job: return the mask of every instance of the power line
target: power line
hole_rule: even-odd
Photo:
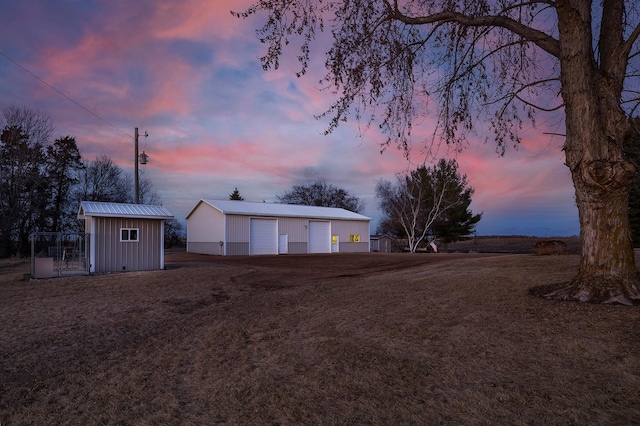
[[[2,52],[0,52],[0,55],[4,57],[44,84],[64,97],[76,105],[103,122],[126,136],[133,139],[133,136],[130,135],[116,126],[109,122],[76,101],[41,78],[36,75],[28,69]]]

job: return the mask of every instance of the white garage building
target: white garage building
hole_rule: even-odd
[[[224,200],[200,200],[187,215],[187,251],[193,253],[224,255],[293,254],[351,252],[369,252],[369,232],[370,218],[344,209],[323,207]]]

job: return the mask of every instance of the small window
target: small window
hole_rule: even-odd
[[[138,242],[139,240],[139,232],[138,228],[121,228],[121,236],[120,241],[123,242]]]

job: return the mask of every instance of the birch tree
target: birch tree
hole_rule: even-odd
[[[330,118],[328,133],[345,120],[357,119],[367,126],[374,124],[387,136],[386,143],[408,148],[414,126],[429,114],[439,121],[426,145],[443,141],[461,148],[475,133],[484,133],[503,154],[508,146],[519,144],[523,123],[534,123],[545,111],[564,119],[564,155],[573,179],[579,215],[582,253],[576,278],[546,296],[570,300],[632,304],[640,302],[640,277],[634,261],[627,207],[635,169],[623,153],[624,142],[639,131],[630,121],[640,106],[640,3],[626,0],[459,0],[259,0],[237,17],[266,13],[264,24],[256,33],[267,49],[261,60],[264,69],[278,68],[284,47],[298,42],[299,76],[306,73],[317,31],[330,30],[333,41],[326,51],[324,87],[335,94],[335,102],[322,116]]]

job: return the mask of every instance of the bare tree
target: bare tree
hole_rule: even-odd
[[[328,183],[322,179],[307,185],[295,185],[288,191],[282,194],[276,196],[278,201],[282,203],[339,208],[343,208],[355,212],[361,212],[364,208],[364,202],[356,196],[344,189]]]
[[[31,146],[38,144],[44,148],[51,144],[51,139],[54,129],[53,123],[49,115],[42,111],[33,109],[26,107],[21,107],[13,105],[2,108],[2,116],[0,119],[0,127],[11,126],[19,127],[27,137],[28,142]]]
[[[408,148],[413,126],[424,114],[435,113],[439,123],[428,143],[443,141],[462,147],[470,134],[474,134],[478,122],[487,124],[501,154],[509,144],[518,145],[523,122],[534,123],[539,113],[563,114],[566,130],[564,150],[575,188],[583,244],[579,272],[572,282],[548,294],[552,298],[629,304],[640,302],[640,277],[635,265],[627,209],[634,168],[623,153],[624,141],[638,132],[630,120],[640,105],[640,3],[624,0],[542,0],[524,1],[502,0],[347,0],[260,0],[237,17],[266,11],[268,18],[257,34],[268,50],[262,60],[264,69],[277,68],[284,46],[298,39],[301,45],[299,76],[305,73],[309,63],[312,39],[330,21],[333,44],[327,51],[325,84],[338,98],[325,115],[331,118],[328,132],[352,115],[367,127],[375,122],[388,137],[387,142]]]
[[[132,203],[134,196],[133,191],[134,185],[132,176],[123,172],[121,168],[115,164],[109,156],[103,155],[99,155],[95,160],[84,163],[84,167],[81,171],[81,176],[78,184],[75,189],[75,197],[76,201],[99,201],[123,203]],[[142,204],[160,204],[160,198],[152,183],[151,179],[147,177],[143,177],[140,181],[140,199]]]
[[[140,204],[156,205],[161,203],[161,199],[153,184],[152,180],[147,176],[139,177],[139,200]],[[134,177],[127,173],[123,173],[121,185],[124,188],[131,188],[127,192],[126,200],[121,202],[133,203],[135,199],[135,190]]]
[[[164,244],[165,248],[169,248],[178,246],[182,245],[182,243],[184,236],[184,224],[176,219],[171,219],[164,222]]]
[[[79,183],[76,187],[75,198],[78,202],[83,201],[127,202],[130,202],[131,198],[128,183],[120,167],[113,163],[110,157],[102,155],[93,160],[85,163],[80,175]]]

